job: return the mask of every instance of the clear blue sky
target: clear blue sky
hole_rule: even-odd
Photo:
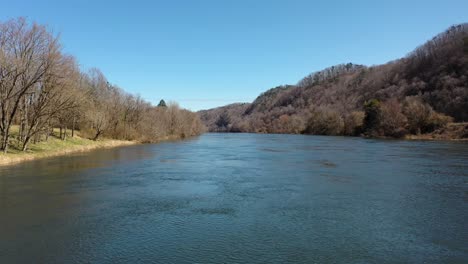
[[[256,0],[128,1],[52,1],[0,0],[0,20],[23,16],[48,26],[55,32],[59,32],[66,52],[75,55],[83,69],[94,67],[100,68],[111,82],[152,102],[157,102],[162,98],[179,102],[183,107],[195,110],[203,109],[241,101],[251,101],[260,93],[272,87],[283,84],[293,84],[309,73],[336,64],[348,62],[370,65],[383,63],[403,56],[416,47],[453,24],[468,22],[468,0],[426,1],[395,0],[389,1],[364,1]]]

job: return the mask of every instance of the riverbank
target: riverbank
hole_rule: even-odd
[[[63,140],[53,137],[49,138],[49,140],[30,145],[29,151],[24,152],[11,147],[7,154],[0,153],[0,166],[16,164],[21,162],[43,158],[59,156],[75,153],[90,151],[97,149],[108,148],[137,144],[140,142],[130,141],[106,139],[95,141],[75,136],[74,138],[70,137],[65,140]]]
[[[459,123],[450,123],[445,127],[438,129],[431,133],[426,134],[414,135],[409,135],[405,136],[405,139],[412,140],[440,140],[463,141],[468,141],[468,122],[461,122]]]
[[[72,137],[68,136],[66,140],[62,140],[54,136],[50,137],[48,141],[43,141],[35,144],[31,144],[26,152],[20,151],[19,149],[12,147],[9,149],[7,154],[0,153],[0,167],[10,165],[21,163],[21,162],[33,160],[50,157],[62,156],[75,153],[86,152],[98,149],[110,148],[133,145],[140,144],[155,144],[165,142],[176,141],[186,139],[187,137],[168,135],[169,136],[160,137],[154,140],[141,142],[139,141],[132,141],[109,139],[103,138],[97,141],[95,141],[77,136]]]
[[[392,139],[415,140],[429,140],[438,141],[436,140],[445,141],[468,141],[468,122],[459,122],[457,123],[448,123],[445,127],[437,129],[431,133],[419,134],[408,134],[400,138],[380,136],[368,136],[364,134],[349,137],[360,137],[372,139]],[[303,134],[301,133],[279,133],[257,132],[238,132],[216,131],[208,131],[211,133],[242,133],[265,134],[281,134],[285,135],[292,134]],[[317,135],[315,134],[310,134],[304,133],[304,135]],[[332,135],[322,135],[325,136],[334,136]],[[339,136],[344,136],[342,135],[336,135]]]

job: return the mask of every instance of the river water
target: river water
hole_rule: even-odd
[[[361,139],[357,138],[289,135],[229,134],[206,134],[190,140],[149,145],[138,145],[33,161],[0,169],[0,263],[468,263],[468,144],[460,142],[435,142]]]

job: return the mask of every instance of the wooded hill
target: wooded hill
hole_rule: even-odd
[[[452,121],[460,122],[468,121],[468,23],[451,27],[416,49],[405,57],[382,65],[368,67],[351,63],[334,66],[308,75],[296,84],[277,87],[263,93],[251,103],[235,104],[198,112],[202,120],[211,131],[274,133],[302,133],[332,135],[359,135],[399,137],[409,134],[429,133],[443,128]]]

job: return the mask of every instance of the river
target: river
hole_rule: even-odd
[[[381,263],[468,263],[468,143],[363,139],[359,138],[292,135],[228,134],[206,134],[190,140],[149,145],[137,145],[32,161],[0,168],[0,263]]]

